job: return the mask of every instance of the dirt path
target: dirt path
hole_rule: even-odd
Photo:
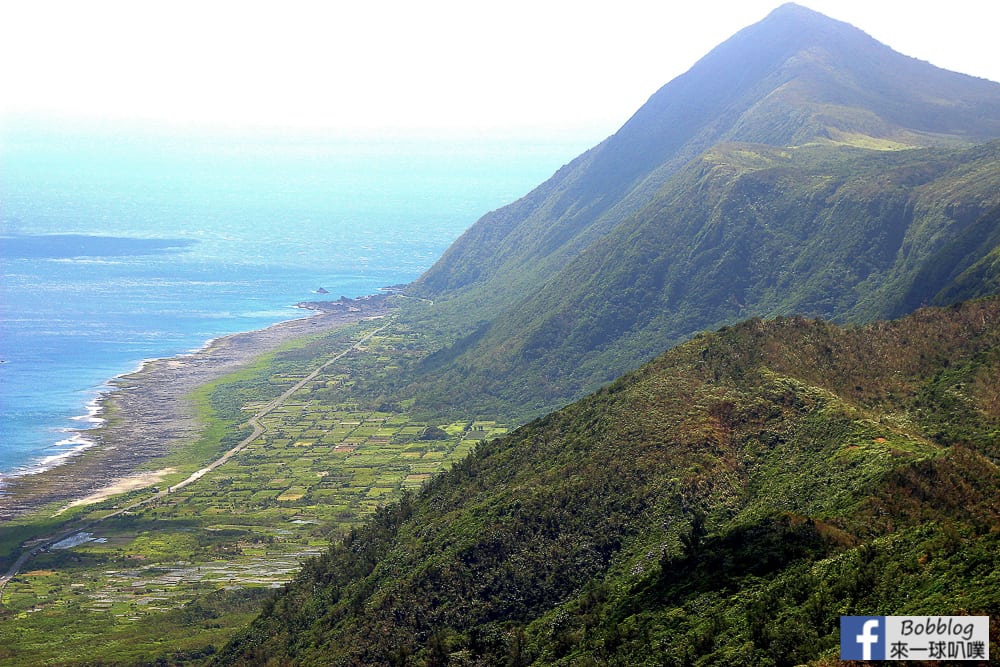
[[[114,389],[101,397],[99,416],[107,420],[100,427],[80,433],[97,444],[63,464],[42,473],[6,478],[0,496],[0,523],[55,503],[61,506],[82,498],[99,493],[109,485],[139,472],[145,464],[169,453],[182,443],[198,436],[200,428],[190,396],[194,389],[247,365],[263,354],[273,351],[286,342],[308,335],[329,331],[360,320],[387,315],[391,310],[378,302],[366,304],[350,311],[327,312],[278,324],[264,329],[218,338],[197,352],[147,362],[137,371],[117,378],[110,383]]]
[[[161,492],[137,506],[176,491],[199,479],[208,473],[213,471],[239,453],[263,434],[267,429],[261,424],[260,419],[279,407],[327,367],[339,360],[352,351],[386,328],[388,323],[367,334],[350,347],[328,360],[304,378],[260,409],[248,422],[253,429],[251,434],[216,460],[207,466],[193,473],[189,477]]]
[[[18,573],[31,558],[50,546],[74,534],[85,531],[108,519],[119,516],[143,506],[157,501],[198,480],[227,462],[265,433],[266,429],[260,421],[265,416],[279,407],[326,368],[359,347],[388,326],[388,322],[362,337],[349,347],[325,362],[293,386],[258,410],[249,421],[253,432],[232,448],[208,465],[196,471],[182,481],[141,500],[132,503],[100,518],[33,540],[33,546],[25,549],[6,573],[0,576],[0,605],[2,605],[4,591],[7,585]]]

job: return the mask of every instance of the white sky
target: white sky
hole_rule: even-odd
[[[0,113],[9,118],[93,118],[112,123],[128,120],[180,125],[263,126],[328,130],[345,135],[374,132],[432,134],[443,132],[519,136],[547,133],[582,136],[595,142],[614,132],[650,95],[736,31],[763,18],[780,0],[699,1],[589,0],[421,0],[279,1],[0,0]],[[999,81],[1000,53],[996,45],[1000,3],[983,0],[955,0],[945,3],[904,0],[803,0],[799,3],[854,25],[901,52],[955,70]]]

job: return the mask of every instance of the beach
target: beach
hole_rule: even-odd
[[[301,304],[315,311],[313,315],[276,324],[267,328],[213,339],[198,351],[169,358],[146,361],[137,371],[117,377],[110,383],[113,389],[100,397],[96,404],[95,416],[104,420],[96,429],[81,430],[74,442],[92,443],[61,464],[39,473],[5,478],[0,501],[0,521],[7,520],[45,506],[59,504],[63,506],[108,497],[112,492],[133,489],[137,480],[157,480],[159,476],[142,471],[146,464],[173,451],[180,445],[197,437],[200,427],[190,395],[196,388],[242,368],[261,356],[297,338],[329,331],[353,322],[386,315],[390,310],[384,298],[376,297],[326,304]]]

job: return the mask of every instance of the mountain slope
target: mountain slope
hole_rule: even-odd
[[[417,370],[412,387],[424,409],[498,413],[515,420],[540,414],[599,386],[697,331],[748,317],[805,312],[849,322],[897,316],[923,303],[984,294],[958,285],[959,275],[936,270],[939,258],[967,249],[962,258],[969,270],[984,271],[980,286],[995,276],[995,217],[986,216],[1000,201],[997,144],[969,147],[1000,135],[1000,84],[942,70],[897,53],[854,28],[790,3],[730,39],[655,94],[616,134],[572,162],[523,199],[481,218],[409,289],[411,294],[435,301],[428,325],[458,329],[460,338]]]
[[[923,309],[901,320],[848,327],[802,317],[750,320],[690,339],[599,391],[489,444],[316,559],[216,658],[216,664],[673,664],[790,665],[827,660],[837,652],[837,617],[842,614],[1000,614],[1000,471],[1000,299],[992,298],[942,309]],[[653,96],[619,132],[566,166],[534,192],[477,222],[408,292],[433,302],[414,329],[461,332],[456,341],[411,368],[405,391],[430,413],[479,410],[521,419],[579,396],[697,331],[754,315],[803,313],[856,323],[909,312],[918,306],[993,293],[1000,282],[1000,85],[947,72],[898,54],[853,28],[791,4],[726,42]]]
[[[939,69],[897,53],[857,29],[789,3],[716,48],[687,72],[661,88],[616,134],[572,162],[524,199],[489,215],[468,231],[417,283],[423,294],[441,298],[459,289],[494,281],[517,284],[525,269],[524,284],[531,284],[542,267],[550,270],[644,204],[651,191],[684,164],[718,142],[748,142],[782,146],[820,141],[838,143],[852,137],[893,142],[895,146],[923,146],[957,142],[976,143],[1000,136],[1000,84]]]
[[[310,564],[253,625],[221,653],[216,664],[537,664],[797,664],[836,654],[838,614],[997,614],[1000,610],[998,522],[1000,515],[1000,298],[943,309],[924,309],[905,319],[849,329],[807,319],[754,320],[691,340],[590,397],[485,446],[411,498],[380,513],[373,523]]]
[[[863,149],[814,147],[791,149],[749,144],[719,144],[685,166],[652,197],[649,204],[579,254],[539,290],[529,293],[469,338],[429,359],[422,371],[439,379],[424,386],[421,400],[439,410],[455,407],[497,410],[513,417],[591,391],[660,351],[699,332],[747,317],[802,313],[853,323],[898,316],[924,304],[994,294],[998,267],[989,257],[1000,250],[1000,228],[995,208],[1000,204],[1000,141],[968,149],[925,149],[874,153]]]

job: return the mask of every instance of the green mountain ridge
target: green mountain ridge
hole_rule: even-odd
[[[1000,521],[1000,298],[941,309],[924,309],[904,319],[851,328],[799,317],[749,321],[692,339],[597,393],[479,448],[474,454],[316,560],[217,658],[217,664],[773,664],[819,663],[836,655],[839,614],[998,614]]]
[[[657,93],[613,136],[577,158],[519,201],[482,217],[406,293],[424,301],[401,315],[414,330],[451,342],[411,364],[391,386],[355,385],[359,396],[402,402],[428,414],[492,414],[526,425],[489,443],[313,560],[215,660],[216,665],[549,665],[822,665],[836,662],[840,614],[1000,614],[1000,470],[1000,299],[992,297],[1000,283],[1000,84],[951,73],[899,54],[852,27],[790,3],[731,38]]]
[[[995,293],[998,276],[994,254],[1000,240],[996,208],[1000,203],[1000,142],[964,149],[923,149],[874,153],[865,149],[813,147],[790,149],[748,144],[718,144],[673,176],[645,207],[592,244],[543,285],[454,348],[440,352],[424,368],[444,379],[422,396],[434,409],[498,409],[514,416],[591,391],[665,348],[699,332],[748,317],[803,313],[849,323],[899,316],[924,304],[941,304]],[[455,401],[455,386],[469,387],[464,400]]]
[[[966,266],[976,266],[979,285],[995,284],[995,262],[985,260],[996,247],[988,218],[973,224],[1000,203],[996,144],[975,145],[1000,136],[1000,84],[942,70],[897,53],[855,28],[790,3],[731,38],[657,93],[613,136],[579,157],[519,201],[482,217],[411,287],[410,293],[436,303],[427,325],[452,327],[458,340],[415,371],[413,389],[428,412],[445,409],[502,414],[509,419],[536,416],[583,395],[696,332],[749,317],[803,312],[847,322],[899,316],[924,303],[940,303],[946,294],[980,296],[989,292],[950,284],[959,277],[930,268],[962,244]],[[936,279],[934,284],[916,284],[915,277]],[[976,233],[957,239],[972,224]]]
[[[532,261],[557,262],[606,232],[626,215],[644,205],[650,188],[659,188],[670,174],[718,142],[746,142],[782,146],[829,140],[830,125],[818,126],[814,107],[833,105],[844,113],[838,133],[871,133],[871,118],[896,131],[926,138],[905,144],[910,147],[959,142],[969,144],[1000,137],[1000,84],[942,70],[897,53],[854,28],[793,4],[786,5],[716,48],[687,72],[660,89],[617,133],[569,164],[522,200],[490,214],[472,228],[416,283],[424,292],[442,297],[457,289],[484,282],[495,275],[519,285],[517,269]],[[531,273],[523,282],[531,285],[535,276]],[[791,119],[788,123],[774,120],[784,115]],[[771,129],[776,121],[785,131]]]

